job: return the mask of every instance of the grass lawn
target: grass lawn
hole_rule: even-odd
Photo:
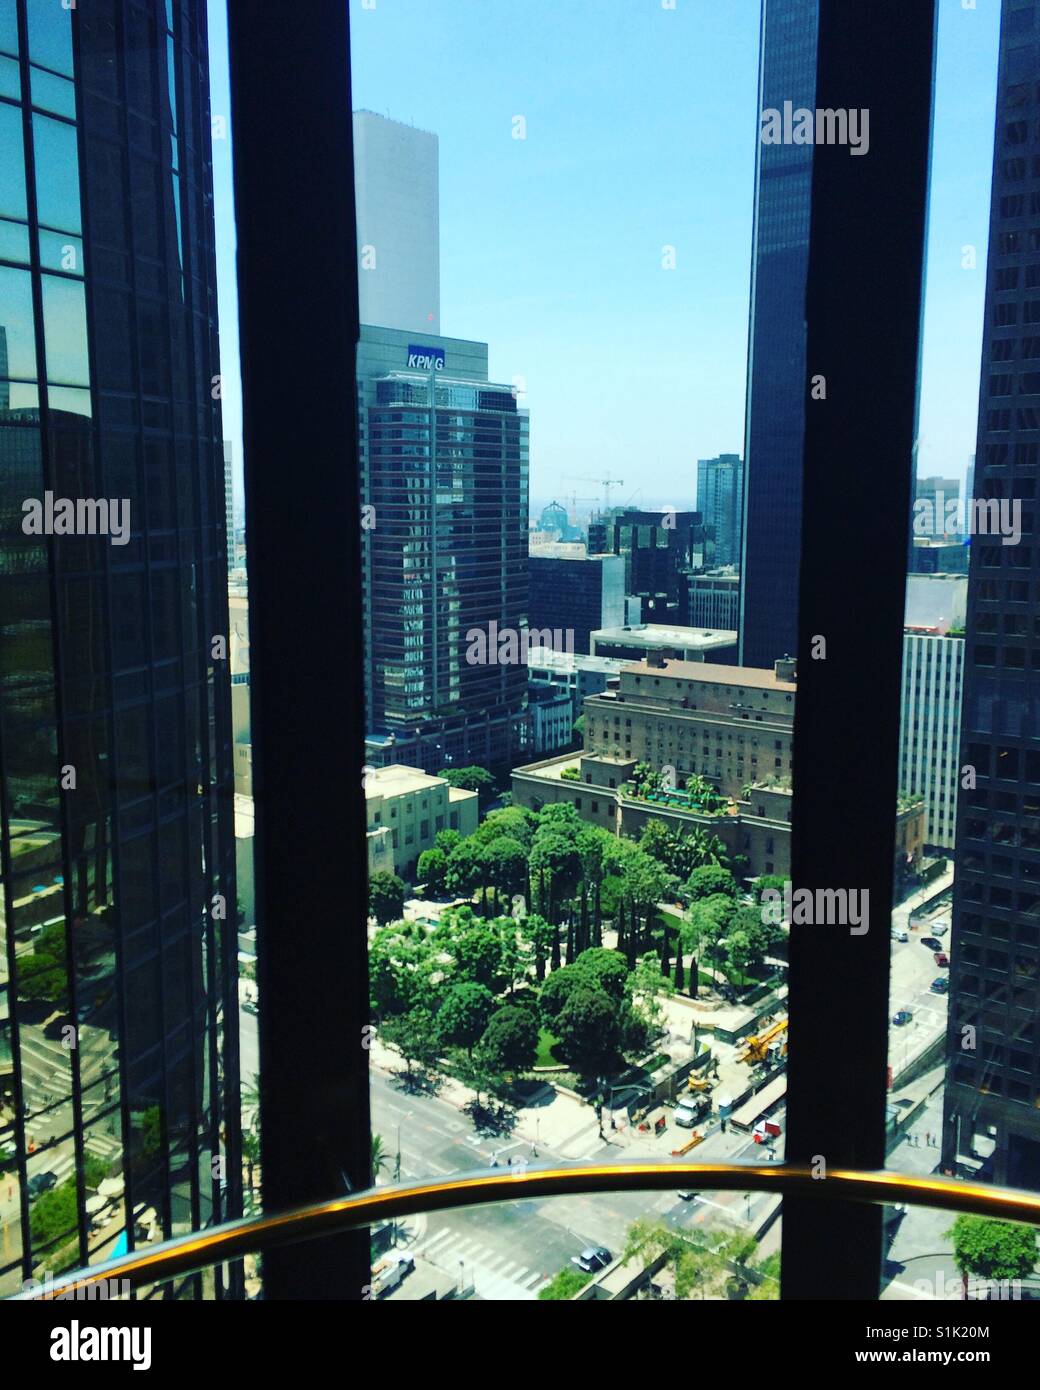
[[[563,1066],[562,1060],[551,1051],[559,1040],[548,1030],[542,1027],[539,1031],[538,1045],[535,1062],[535,1067]]]

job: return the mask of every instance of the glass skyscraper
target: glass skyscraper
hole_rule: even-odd
[[[1040,1183],[1040,689],[1036,675],[1040,669],[1040,555],[1035,544],[1035,496],[1040,467],[1040,91],[1040,3],[1005,4],[1002,13],[977,449],[973,490],[981,500],[1001,499],[1021,506],[1021,540],[1005,545],[1000,535],[975,533],[971,539],[962,720],[943,1150],[943,1168],[968,1169],[1000,1183],[1035,1189]]]
[[[714,535],[714,564],[719,567],[741,565],[741,537],[743,518],[743,462],[737,454],[722,454],[715,458],[698,460],[696,509],[701,513],[705,527]]]
[[[808,265],[813,145],[761,143],[757,149],[745,442],[745,510],[741,578],[740,665],[770,669],[777,658],[796,652],[806,373],[805,289]],[[814,110],[818,13],[817,0],[762,0],[759,88],[759,110],[783,110],[785,101]]]
[[[511,387],[488,382],[487,344],[363,326],[357,358],[363,509],[367,714],[371,732],[365,756],[369,763],[399,762],[428,771],[471,764],[502,770],[524,746],[527,660],[518,648],[501,660],[498,635],[520,634],[528,623],[528,418]],[[472,636],[484,633],[487,660]]]
[[[0,437],[0,1292],[11,1292],[27,1278],[90,1262],[239,1213],[241,1203],[232,756],[227,642],[226,535],[215,277],[206,13],[202,0],[97,0],[83,6],[0,0],[0,335],[6,343]],[[175,1291],[189,1295],[215,1291],[211,1277],[190,1276]],[[65,534],[62,498],[78,517]]]

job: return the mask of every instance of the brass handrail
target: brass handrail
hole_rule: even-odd
[[[447,1179],[388,1185],[283,1212],[238,1220],[198,1231],[47,1281],[45,1287],[8,1296],[13,1301],[69,1297],[110,1280],[125,1281],[134,1288],[179,1276],[278,1245],[346,1232],[378,1221],[426,1212],[523,1199],[606,1192],[674,1189],[770,1191],[786,1196],[933,1207],[1040,1225],[1040,1194],[967,1181],[906,1175],[879,1170],[839,1169],[821,1175],[806,1165],[767,1163],[650,1162],[622,1164],[571,1164],[566,1167],[534,1167],[490,1172],[483,1170]]]

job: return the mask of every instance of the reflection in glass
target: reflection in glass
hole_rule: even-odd
[[[0,147],[3,151],[3,158],[0,162],[0,216],[23,221],[27,218],[24,165],[24,154],[21,112],[18,108],[5,103],[0,103]]]
[[[16,379],[35,380],[37,375],[36,356],[30,272],[0,266],[0,327],[6,339],[7,374]]]
[[[78,281],[44,275],[42,279],[43,312],[47,376],[49,380],[76,386],[89,386],[89,369],[84,286]]]
[[[42,65],[71,78],[73,74],[73,63],[71,25],[71,9],[66,9],[62,3],[29,3],[27,8],[29,39],[29,54],[31,62]]]

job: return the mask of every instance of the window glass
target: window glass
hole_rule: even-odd
[[[75,91],[73,82],[36,68],[31,68],[31,96],[33,105],[69,118],[74,119],[76,114]]]
[[[36,357],[30,272],[0,266],[0,326],[6,341],[7,375],[33,381],[36,377]]]
[[[0,56],[0,96],[9,97],[15,100],[19,100],[21,96],[21,82],[19,65],[15,59]]]
[[[80,282],[44,274],[42,278],[42,291],[47,377],[49,381],[76,386],[89,386],[89,373],[84,285]]]
[[[3,157],[0,161],[0,216],[23,220],[27,217],[22,126],[22,117],[19,108],[0,102],[0,148],[3,152]]]
[[[0,0],[0,51],[16,55],[18,51],[18,32],[16,0]]]
[[[29,243],[28,230],[25,225],[8,221],[0,221],[0,259],[29,264]]]
[[[75,126],[35,113],[32,120],[36,175],[38,214],[41,225],[77,233],[81,231],[78,152]]]
[[[31,0],[27,6],[30,61],[72,78],[73,74],[73,64],[71,22],[71,8],[67,9],[57,0]]]

